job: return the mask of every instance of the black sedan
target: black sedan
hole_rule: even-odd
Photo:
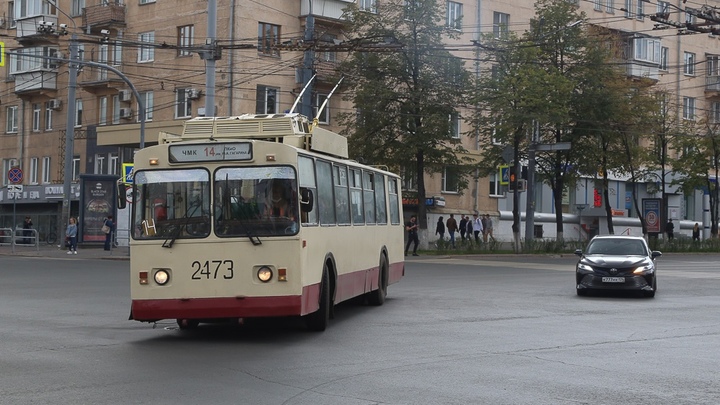
[[[635,290],[640,291],[647,297],[654,297],[657,287],[655,259],[663,254],[658,251],[651,251],[643,238],[639,237],[610,235],[608,236],[596,236],[590,241],[585,252],[579,249],[574,253],[581,257],[576,267],[576,290],[578,295],[585,295],[592,290]]]

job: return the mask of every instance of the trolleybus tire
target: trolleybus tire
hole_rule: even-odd
[[[330,301],[329,280],[329,272],[327,264],[325,264],[323,270],[322,281],[321,281],[319,301],[319,307],[316,312],[306,315],[305,320],[308,330],[319,332],[326,329],[329,322],[331,305]]]
[[[379,274],[378,289],[368,293],[367,298],[370,305],[380,306],[384,303],[387,295],[388,279],[388,274],[389,270],[386,256],[383,253],[380,258],[379,269]]]
[[[180,329],[183,330],[190,330],[195,329],[199,326],[199,322],[198,320],[186,319],[177,319],[177,323]]]

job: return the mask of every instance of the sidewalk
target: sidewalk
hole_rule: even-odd
[[[58,245],[49,245],[45,243],[41,243],[39,247],[23,245],[16,245],[14,248],[15,252],[13,254],[13,247],[9,245],[4,245],[0,246],[0,256],[38,257],[77,259],[94,259],[117,260],[129,260],[129,247],[117,247],[113,248],[109,251],[105,251],[102,245],[83,246],[79,245],[77,254],[68,255],[65,247],[58,248]]]

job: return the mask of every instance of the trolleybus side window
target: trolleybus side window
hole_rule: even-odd
[[[210,231],[210,188],[209,173],[203,169],[192,169],[188,170],[162,170],[140,171],[135,174],[135,184],[138,203],[134,211],[134,226],[133,237],[137,239],[163,238],[170,239],[202,237],[208,236]]]
[[[339,224],[350,224],[349,194],[348,189],[347,166],[335,165],[333,168],[333,172],[336,202],[337,222]]]
[[[247,236],[251,238],[262,236],[273,236],[295,234],[298,230],[297,224],[298,212],[297,184],[293,168],[289,166],[270,166],[266,167],[245,167],[219,168],[214,175],[215,185],[214,204],[215,233],[221,237],[230,237]]]
[[[387,224],[387,209],[386,204],[385,181],[385,176],[380,174],[375,174],[374,176],[376,205],[377,219],[377,224]]]
[[[362,172],[357,169],[350,169],[350,189],[352,213],[352,220],[354,225],[364,225],[363,193],[362,190]]]
[[[397,179],[393,178],[389,178],[388,185],[389,191],[390,213],[391,224],[395,225],[400,223],[399,202],[399,198],[397,190]]]
[[[317,201],[317,189],[315,177],[314,161],[310,158],[302,156],[298,156],[298,171],[299,183],[302,192],[303,189],[309,192],[314,198],[311,210],[306,212],[305,210],[301,210],[301,223],[307,225],[318,223],[318,204],[314,202]]]
[[[316,163],[317,185],[317,197],[316,201],[319,209],[320,223],[325,225],[336,223],[335,214],[335,201],[333,193],[333,189],[331,164],[328,162],[317,160]]]
[[[363,171],[363,184],[364,196],[365,218],[367,224],[376,224],[375,207],[375,203],[374,198],[375,198],[373,186],[374,186],[373,178],[374,174],[367,171]]]

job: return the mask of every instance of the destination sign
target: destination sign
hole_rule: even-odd
[[[241,161],[252,160],[252,147],[251,143],[245,142],[239,142],[235,143],[190,144],[180,145],[169,145],[169,162],[174,163],[220,161]]]

